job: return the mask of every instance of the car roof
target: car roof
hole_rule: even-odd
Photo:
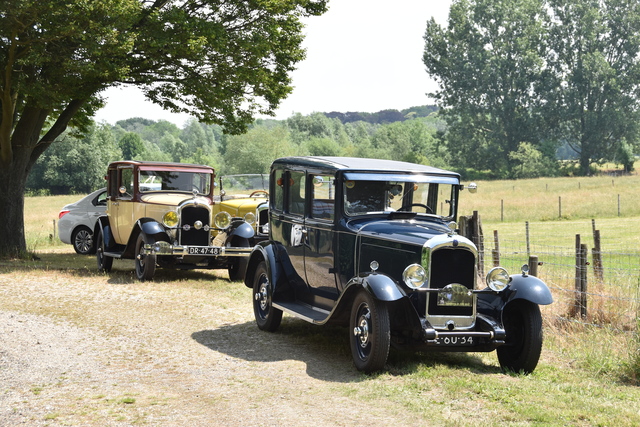
[[[430,166],[400,161],[379,159],[348,157],[316,156],[293,156],[276,159],[273,163],[273,166],[279,164],[291,167],[303,167],[309,169],[342,171],[361,171],[384,172],[394,171],[408,173],[433,174],[459,177],[458,173],[448,171]]]
[[[169,162],[145,161],[131,160],[123,160],[119,161],[114,161],[109,164],[109,169],[111,169],[121,165],[135,165],[135,166],[148,168],[149,167],[156,167],[173,169],[174,168],[183,168],[206,169],[213,171],[213,169],[211,166],[205,165],[185,163]]]

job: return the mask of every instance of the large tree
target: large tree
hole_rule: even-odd
[[[544,36],[544,13],[543,0],[454,0],[451,6],[447,28],[431,19],[427,24],[423,59],[429,74],[439,83],[440,89],[433,95],[441,107],[440,113],[447,121],[449,128],[447,138],[450,155],[458,164],[452,165],[493,170],[505,176],[511,167],[510,152],[515,152],[521,142],[537,142],[539,126],[535,113],[539,104],[535,86],[542,72],[544,51],[546,47]]]
[[[120,84],[139,85],[150,100],[174,112],[187,112],[205,122],[221,124],[228,133],[241,132],[257,113],[271,114],[291,90],[289,74],[303,57],[301,17],[322,14],[326,9],[326,0],[45,0],[4,0],[0,14],[0,222],[0,257],[22,255],[26,250],[23,219],[25,182],[34,163],[68,126],[82,128],[101,104],[100,93],[108,87]]]
[[[548,60],[554,78],[550,80],[547,95],[550,122],[555,124],[557,138],[567,142],[572,149],[578,154],[581,172],[586,175],[590,173],[590,163],[601,160],[619,160],[616,155],[638,144],[640,85],[640,3],[636,0],[550,0],[550,12],[553,19],[549,37],[550,53]]]

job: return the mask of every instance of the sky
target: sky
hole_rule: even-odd
[[[302,46],[307,50],[306,59],[297,64],[297,69],[291,74],[294,90],[281,104],[276,113],[275,119],[283,120],[297,113],[306,115],[316,112],[347,111],[372,112],[388,109],[401,109],[434,103],[426,94],[438,88],[426,72],[422,59],[426,23],[432,17],[442,25],[446,25],[451,0],[329,0],[329,11],[318,17],[305,18],[305,39]],[[173,114],[145,100],[142,92],[134,87],[109,88],[104,94],[107,100],[106,106],[97,113],[94,119],[112,124],[119,120],[135,117],[170,121],[181,127],[190,116],[183,114]]]

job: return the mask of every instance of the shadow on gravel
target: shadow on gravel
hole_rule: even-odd
[[[223,326],[217,329],[194,332],[191,336],[198,343],[212,350],[236,358],[252,362],[277,362],[287,360],[301,361],[307,365],[307,375],[320,380],[345,383],[362,381],[371,377],[357,371],[353,364],[349,345],[347,328],[335,326],[318,326],[293,318],[284,318],[278,331],[272,333],[259,330],[254,322],[248,322]],[[496,374],[501,372],[500,367],[485,364],[481,358],[473,354],[465,353],[456,353],[401,351],[392,348],[385,369],[379,374],[408,375],[443,364],[452,369],[468,370],[476,374]]]
[[[236,358],[252,362],[278,362],[288,360],[300,361],[306,364],[306,371],[309,376],[325,381],[340,382],[355,382],[363,379],[362,375],[353,367],[345,328],[337,327],[318,327],[297,319],[284,318],[278,331],[272,333],[259,330],[254,322],[226,325],[216,329],[195,332],[190,336],[198,343],[212,350]]]

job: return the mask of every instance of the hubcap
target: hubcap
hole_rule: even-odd
[[[265,280],[260,286],[259,291],[254,295],[255,299],[259,304],[259,306],[262,311],[266,311],[268,308],[268,288],[269,284],[268,280]]]
[[[361,348],[366,348],[369,343],[369,327],[370,311],[365,307],[361,311],[358,321],[357,325],[354,329],[353,333],[358,341]]]

